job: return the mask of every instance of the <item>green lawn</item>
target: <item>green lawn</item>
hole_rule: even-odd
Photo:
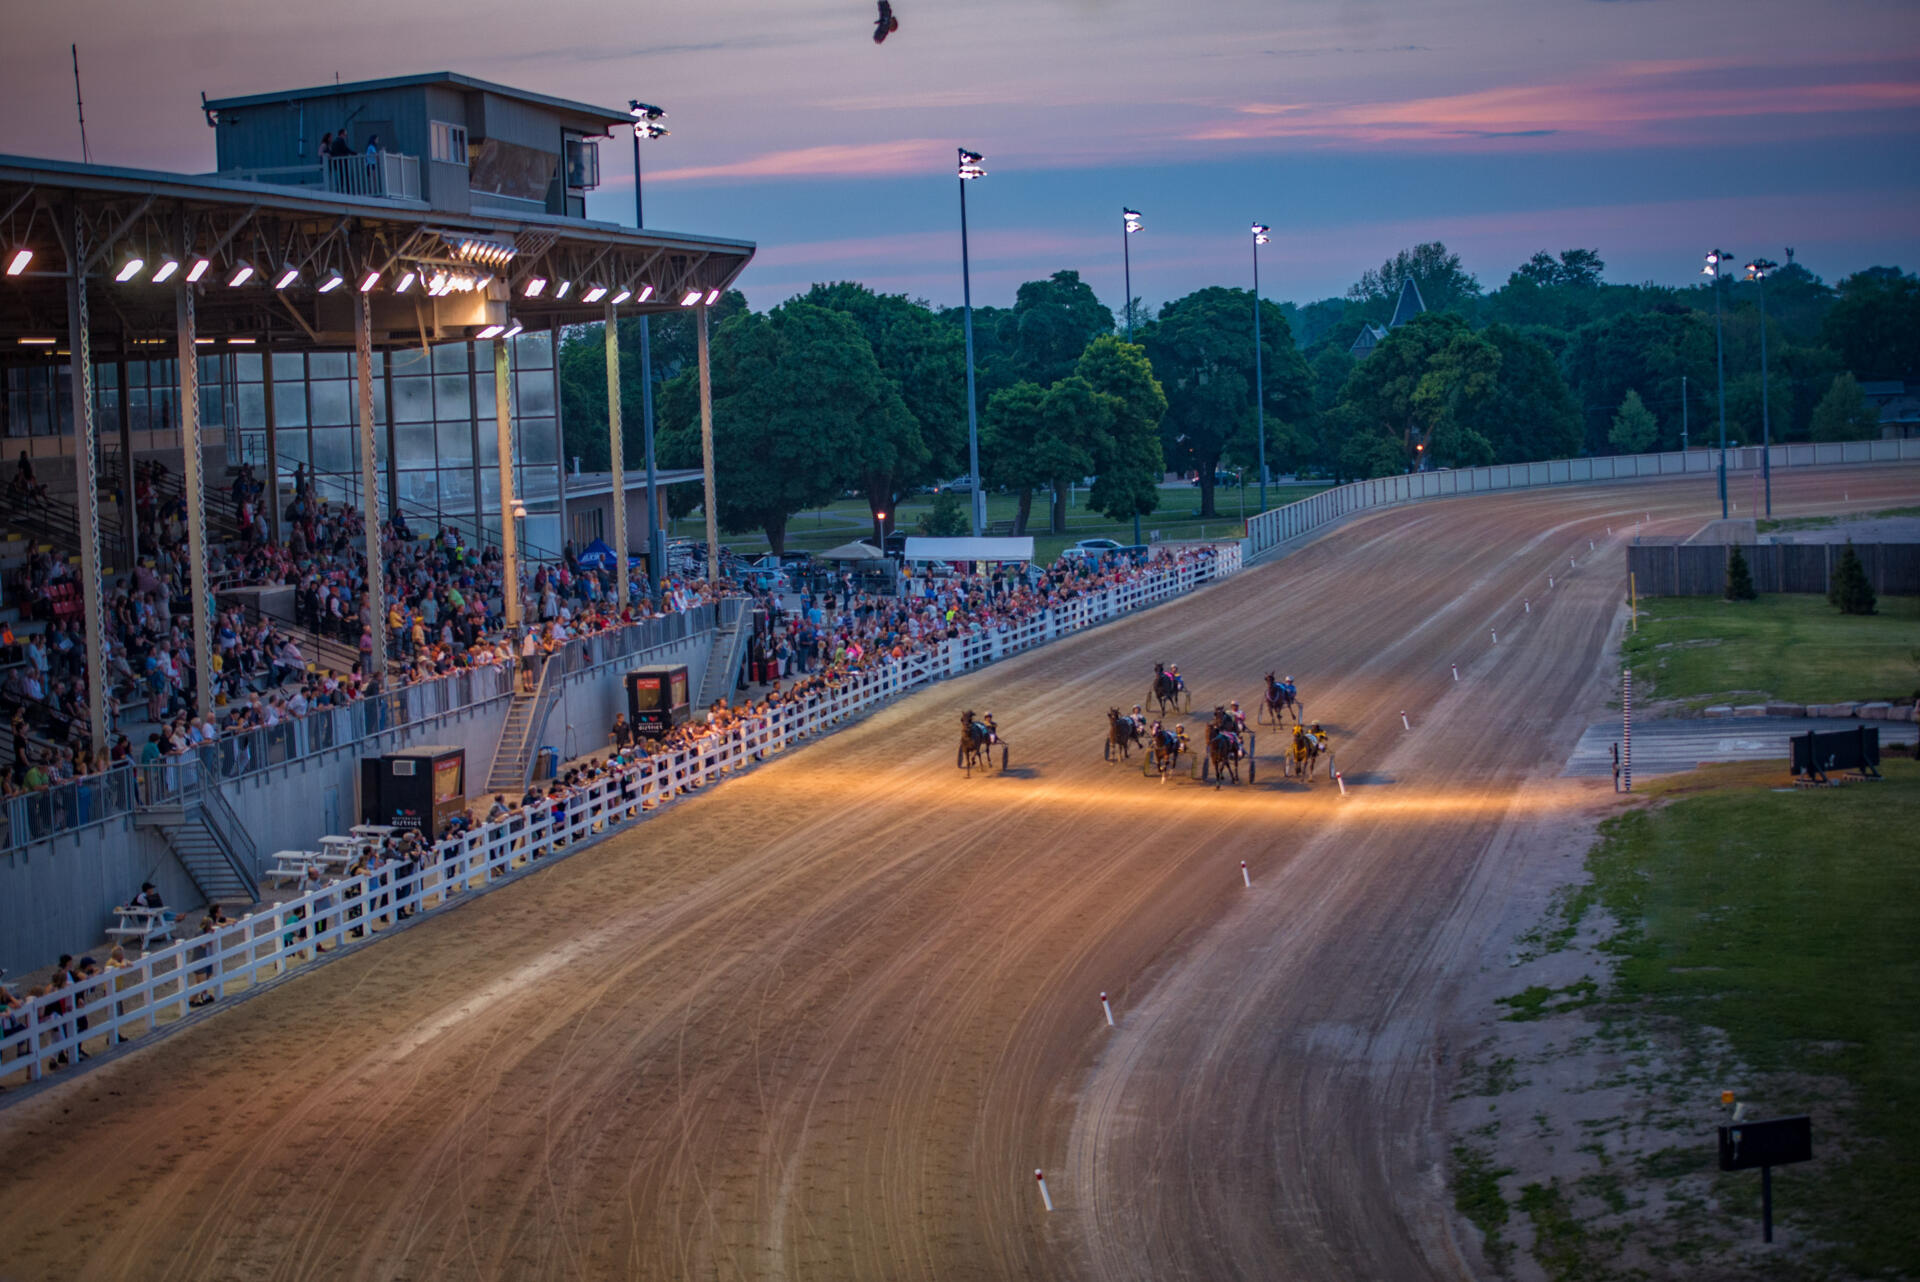
[[[1755,527],[1758,533],[1782,532],[1829,528],[1844,521],[1914,517],[1920,517],[1920,505],[1838,515],[1827,515],[1758,520]]]
[[[1874,616],[1845,616],[1816,595],[1777,595],[1739,603],[1710,598],[1643,598],[1638,633],[1629,635],[1624,648],[1640,696],[1684,701],[1693,708],[1722,703],[1757,703],[1771,699],[1802,703],[1911,698],[1920,682],[1920,597],[1881,597]]]
[[[1688,796],[1609,820],[1587,862],[1593,880],[1567,908],[1571,920],[1597,902],[1620,927],[1604,948],[1618,960],[1603,1002],[1613,1011],[1677,1019],[1709,1041],[1718,1029],[1740,1061],[1761,1076],[1758,1094],[1766,1114],[1812,1113],[1816,1162],[1776,1173],[1776,1214],[1821,1258],[1815,1276],[1912,1277],[1920,1270],[1920,1191],[1914,1156],[1920,1144],[1920,840],[1920,766],[1890,759],[1885,782],[1809,791],[1776,791],[1762,783]],[[1760,1182],[1757,1171],[1715,1176],[1721,1206],[1758,1224]],[[1681,776],[1664,786],[1675,793],[1699,786],[1698,777]],[[1700,1081],[1697,1090],[1710,1096],[1729,1083]],[[1701,1159],[1710,1160],[1711,1134],[1701,1134]]]
[[[1244,516],[1259,512],[1258,486],[1216,489],[1217,516],[1201,520],[1197,515],[1201,496],[1197,487],[1181,484],[1161,487],[1158,511],[1140,520],[1142,538],[1182,539],[1212,537],[1241,537]],[[840,500],[821,510],[797,514],[787,526],[788,550],[819,550],[872,534],[871,518],[864,500]],[[1109,537],[1130,545],[1133,541],[1132,522],[1115,522],[1086,508],[1086,490],[1078,490],[1068,516],[1068,532],[1062,536],[1046,533],[1046,500],[1037,494],[1029,523],[1038,560],[1049,562],[1067,545],[1081,538]],[[932,508],[933,496],[919,496],[901,504],[894,528],[906,533],[917,533],[918,522]],[[1268,487],[1268,508],[1284,506],[1328,487],[1321,484]],[[748,556],[768,551],[766,538],[760,533],[722,536],[722,545]],[[988,523],[1015,519],[1018,499],[1011,495],[989,494],[987,501]],[[703,518],[696,515],[674,520],[671,531],[677,536],[704,538]]]

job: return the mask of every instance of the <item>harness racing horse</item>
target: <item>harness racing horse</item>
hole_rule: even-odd
[[[1155,673],[1148,697],[1158,702],[1158,711],[1164,714],[1170,705],[1177,711],[1187,711],[1190,706],[1190,698],[1182,680],[1168,671],[1163,663],[1155,662]]]
[[[1140,724],[1132,716],[1122,716],[1118,708],[1109,708],[1109,733],[1104,749],[1104,759],[1112,761],[1116,754],[1123,760],[1130,759],[1131,747],[1135,745],[1146,746]]]
[[[1150,757],[1143,765],[1143,772],[1150,770],[1158,774],[1162,783],[1177,768],[1179,754],[1189,747],[1184,733],[1177,730],[1169,730],[1156,722],[1150,738]]]
[[[1245,759],[1248,766],[1248,783],[1256,781],[1257,764],[1254,754],[1254,736],[1240,725],[1226,709],[1217,707],[1206,729],[1206,757],[1201,766],[1201,779],[1205,779],[1208,769],[1212,770],[1217,790],[1228,777],[1238,784],[1238,761]]]
[[[1005,743],[992,728],[975,719],[975,710],[969,709],[961,714],[962,735],[955,765],[966,770],[969,776],[973,767],[988,771],[993,765],[993,746],[1000,746],[1000,769],[1005,770],[1009,751]]]
[[[1283,773],[1300,777],[1311,782],[1317,767],[1317,761],[1325,746],[1324,739],[1308,731],[1298,722],[1293,727],[1293,737],[1284,762]]]
[[[1265,675],[1266,693],[1263,705],[1264,720],[1277,725],[1281,724],[1281,712],[1290,711],[1296,722],[1303,717],[1304,710],[1303,703],[1298,699],[1295,685],[1289,681],[1285,682],[1277,680],[1273,671]]]

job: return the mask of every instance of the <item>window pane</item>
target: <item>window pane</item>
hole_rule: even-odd
[[[495,379],[489,374],[475,381],[474,415],[485,423],[493,422],[495,415]]]
[[[518,434],[519,461],[524,464],[550,464],[556,461],[556,452],[554,436],[555,421],[551,418],[529,418],[520,420]]]
[[[275,393],[275,417],[278,425],[288,427],[304,427],[308,424],[307,401],[307,384],[303,381],[291,381],[284,383],[276,382]]]
[[[517,380],[519,412],[523,415],[550,415],[554,413],[552,376],[549,370],[532,371]]]
[[[274,379],[278,382],[290,380],[296,381],[305,379],[305,364],[304,355],[300,353],[275,352],[272,357]]]
[[[392,372],[397,376],[408,373],[427,373],[429,369],[429,358],[423,350],[415,345],[391,353]]]
[[[516,369],[551,369],[552,363],[550,333],[545,330],[535,330],[522,333],[514,339],[514,364]]]
[[[442,501],[451,512],[472,512],[474,507],[474,492],[473,475],[470,469],[443,469],[439,474],[439,485]]]
[[[353,471],[355,467],[353,433],[340,427],[312,430],[312,465],[316,470],[328,472],[345,473]]]
[[[395,448],[397,465],[402,468],[431,467],[435,465],[436,459],[433,426],[396,426]]]
[[[243,352],[235,354],[236,377],[242,382],[261,382],[263,363],[261,355],[257,352]]]
[[[478,439],[479,447],[477,460],[481,466],[497,470],[499,460],[498,455],[498,439],[497,428],[493,417],[489,414],[479,425]]]
[[[400,473],[400,495],[402,502],[422,504],[430,507],[438,504],[437,473],[430,471],[415,471]]]
[[[495,514],[501,505],[501,499],[498,470],[483,470],[480,474],[480,495],[482,511]]]
[[[395,378],[392,383],[395,422],[403,423],[428,421],[433,417],[432,402],[432,384],[428,378]]]
[[[471,413],[471,399],[469,393],[469,378],[465,375],[438,376],[433,380],[435,389],[435,418],[442,421],[453,419],[465,422]]]
[[[347,378],[351,372],[348,355],[342,352],[315,352],[309,354],[309,376],[314,379],[333,378]]]
[[[464,373],[470,368],[468,346],[464,343],[451,343],[438,346],[433,349],[433,369],[436,374],[447,374]]]
[[[315,427],[344,425],[354,421],[357,417],[350,393],[355,385],[338,379],[309,383],[310,421]]]
[[[443,467],[470,464],[473,456],[471,423],[466,419],[452,420],[443,417],[437,422],[438,462]]]
[[[304,429],[297,431],[276,432],[275,436],[277,454],[282,470],[291,471],[296,464],[306,462],[308,458],[308,434]]]

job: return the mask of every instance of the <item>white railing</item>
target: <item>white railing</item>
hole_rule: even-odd
[[[1533,487],[1649,477],[1713,474],[1719,466],[1719,449],[1696,449],[1688,451],[1544,461],[1402,475],[1349,483],[1248,519],[1247,552],[1252,555],[1311,531],[1352,512],[1427,498]],[[1779,468],[1920,460],[1920,439],[1774,445],[1770,451],[1770,467]],[[1759,471],[1764,450],[1756,446],[1727,450],[1728,473]]]
[[[325,186],[328,191],[343,194],[419,200],[420,191],[418,156],[382,151],[372,154],[358,153],[342,156],[329,156],[325,162]]]
[[[37,1081],[63,1053],[76,1060],[84,1042],[131,1040],[188,1014],[198,1000],[262,984],[313,959],[317,949],[338,946],[397,914],[435,912],[558,850],[636,821],[650,809],[825,731],[866,710],[923,686],[1195,589],[1240,569],[1240,548],[1232,542],[1215,547],[1215,556],[1154,570],[1127,584],[1083,594],[1024,622],[940,643],[904,659],[859,672],[798,702],[782,705],[693,744],[620,767],[563,801],[535,806],[435,846],[426,861],[338,879],[320,888],[250,914],[211,933],[184,938],[68,988],[25,999],[0,1041],[0,1073],[25,1058],[27,1078]]]

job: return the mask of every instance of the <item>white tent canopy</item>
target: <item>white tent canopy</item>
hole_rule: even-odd
[[[818,559],[836,561],[882,560],[885,554],[879,549],[869,544],[857,542],[850,542],[818,554]]]
[[[905,540],[904,559],[909,561],[998,562],[1032,561],[1034,553],[1034,540],[1029,536],[1017,537],[969,537],[949,538],[909,537]]]

